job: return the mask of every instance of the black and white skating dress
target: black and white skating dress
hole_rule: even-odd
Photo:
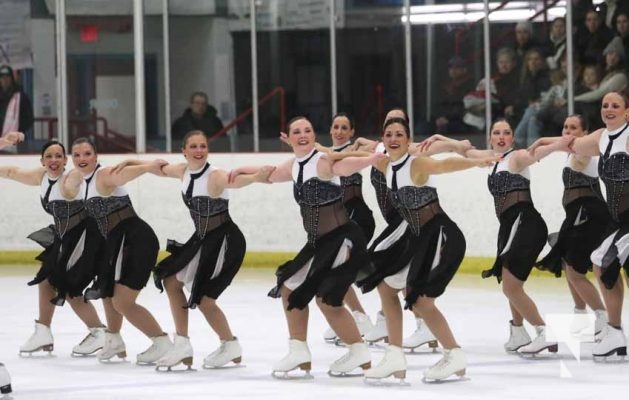
[[[81,296],[83,291],[92,280],[96,272],[94,266],[98,252],[103,242],[97,232],[95,224],[87,217],[82,196],[82,189],[74,199],[68,200],[63,197],[60,191],[59,183],[65,174],[53,179],[44,174],[41,184],[41,193],[40,198],[44,210],[53,217],[55,224],[34,233],[28,236],[46,248],[36,259],[42,262],[42,266],[34,279],[27,284],[32,285],[38,284],[46,279],[57,291],[57,296],[50,301],[58,305],[63,305],[66,296],[74,297]]]
[[[208,190],[208,180],[215,169],[207,163],[204,167],[197,171],[186,170],[182,183],[182,198],[190,213],[196,231],[184,245],[169,240],[168,250],[171,254],[157,265],[154,273],[155,283],[159,289],[163,290],[162,280],[173,275],[191,292],[187,306],[194,309],[205,295],[215,300],[228,287],[241,266],[246,250],[245,238],[239,228],[231,219],[228,208],[229,194],[226,190],[217,198],[210,197]]]
[[[530,173],[528,167],[518,173],[507,171],[510,158],[513,154],[512,150],[505,153],[503,157],[494,167],[488,178],[488,188],[494,199],[495,210],[500,224],[497,242],[497,254],[495,262],[492,268],[482,272],[482,278],[496,276],[499,283],[502,279],[502,268],[504,267],[519,280],[526,281],[536,261],[546,242],[548,233],[546,225],[540,214],[534,207],[530,192]]]
[[[386,228],[374,240],[370,247],[369,251],[372,252],[380,243],[391,235],[402,223],[405,230],[408,225],[393,205],[391,200],[390,191],[387,185],[387,180],[385,175],[376,168],[372,166],[370,177],[371,182],[376,194],[376,197],[379,208],[387,224]],[[386,153],[383,143],[379,143],[374,152]]]
[[[406,155],[399,160],[389,163],[386,176],[387,184],[390,190],[390,201],[405,221],[370,250],[371,260],[375,267],[376,272],[360,283],[363,291],[370,291],[383,281],[394,289],[406,289],[406,308],[412,308],[418,297],[423,296],[434,298],[442,294],[458,269],[465,253],[466,241],[458,226],[450,219],[440,206],[433,178],[429,178],[423,186],[417,186],[412,182],[411,168],[413,157]]]
[[[86,178],[85,207],[89,216],[95,220],[100,234],[107,240],[101,255],[105,261],[100,266],[95,287],[97,294],[88,297],[113,297],[114,284],[118,283],[135,290],[141,290],[146,284],[155,265],[159,249],[158,239],[150,226],[136,215],[127,191],[125,187],[117,187],[110,196],[105,196],[98,192],[96,185],[96,178],[100,170],[97,166],[95,171]]]
[[[629,264],[627,260],[629,253],[629,155],[627,151],[627,139],[629,135],[629,130],[626,125],[614,131],[605,130],[602,134],[599,143],[600,156],[599,161],[599,175],[606,187],[606,201],[613,221],[612,225],[616,230],[604,240],[600,246],[592,253],[591,260],[594,265],[601,266],[602,270],[601,280],[609,290],[614,287],[619,276],[620,269],[624,268],[626,273],[629,273]]]
[[[585,168],[581,171],[577,171],[571,168],[571,161],[574,156],[570,155],[563,171],[564,192],[562,202],[566,215],[551,250],[546,257],[536,264],[539,269],[550,271],[560,278],[562,271],[562,264],[565,263],[581,274],[585,274],[591,269],[592,265],[590,258],[592,251],[600,245],[611,222],[611,217],[601,191],[597,171],[598,157],[592,157]]]
[[[362,193],[362,188],[363,178],[361,173],[357,172],[347,177],[340,177],[341,183],[343,190],[343,203],[351,220],[360,226],[366,239],[367,243],[371,241],[375,228],[375,221],[372,212],[365,202]],[[351,145],[349,141],[347,144],[333,147],[334,151],[340,152]]]
[[[359,269],[368,263],[365,238],[359,226],[350,220],[343,205],[342,190],[339,177],[335,177],[329,181],[321,180],[317,174],[317,163],[322,155],[314,149],[311,153],[295,160],[292,171],[294,197],[300,207],[304,228],[308,236],[308,241],[294,259],[280,266],[277,270],[277,286],[268,293],[272,297],[280,297],[282,284],[292,291],[288,299],[288,310],[295,308],[304,309],[313,297],[317,296],[326,304],[332,306],[341,306],[345,295],[349,287],[356,279]]]

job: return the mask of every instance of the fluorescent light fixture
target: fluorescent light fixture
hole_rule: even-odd
[[[466,3],[436,5],[414,6],[410,7],[410,24],[451,23],[459,23],[474,22],[485,18],[484,7],[484,3],[480,2]],[[541,10],[541,6],[540,2],[528,1],[514,1],[506,4],[501,8],[492,12],[491,10],[496,9],[501,3],[495,2],[489,3],[490,12],[489,17],[490,21],[495,22],[506,22],[527,20]],[[566,16],[566,0],[561,0],[553,7],[546,12],[552,17]],[[406,23],[406,16],[401,16],[402,23]]]

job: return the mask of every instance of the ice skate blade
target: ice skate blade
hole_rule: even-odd
[[[203,364],[203,368],[206,369],[230,369],[239,368],[243,368],[246,366],[243,364],[241,364],[242,360],[242,357],[237,357],[237,358],[230,360],[227,364],[218,366],[209,365],[205,363]]]
[[[423,377],[421,382],[433,384],[449,383],[467,381],[471,379],[466,376],[466,369],[462,369],[464,370],[457,371],[445,378],[441,379],[434,379]]]
[[[331,344],[335,344],[339,341],[338,337],[333,337],[335,338],[324,338],[324,342]]]
[[[369,345],[374,345],[382,341],[385,343],[388,343],[388,336],[384,336],[376,339],[371,340],[365,339],[363,336],[364,341]]]
[[[102,348],[100,348],[90,353],[82,353],[72,352],[71,355],[72,357],[79,358],[84,358],[93,357],[97,356],[98,351],[102,350]]]
[[[405,381],[406,375],[406,370],[400,370],[392,373],[387,376],[383,377],[364,377],[364,383],[368,385],[375,386],[410,386],[410,383]],[[392,377],[394,379],[387,379]]]
[[[548,350],[548,354],[544,354],[541,358],[556,358],[557,356],[558,348],[558,344],[553,344],[542,348],[537,351],[533,352],[521,352],[523,351],[518,352],[519,355],[524,358],[539,358],[539,356],[545,351],[543,350]]]
[[[126,351],[122,351],[113,355],[110,357],[106,358],[102,358],[98,357],[98,361],[102,363],[107,364],[125,363],[127,362],[126,357],[127,356]]]
[[[157,365],[155,368],[156,372],[165,373],[179,373],[196,372],[197,370],[193,368],[192,369],[192,365],[183,365],[187,368],[182,369],[182,368],[173,369],[176,367],[180,365],[182,363],[179,363],[172,366],[163,366]]]
[[[328,375],[332,377],[339,378],[343,378],[360,377],[364,376],[364,371],[371,368],[371,361],[365,363],[358,366],[351,371],[345,372],[334,372],[328,369]]]
[[[22,357],[31,357],[36,353],[43,352],[47,352],[48,356],[52,356],[52,352],[54,349],[54,344],[47,344],[49,345],[44,345],[37,348],[31,351],[25,350],[20,350],[19,352],[19,356]]]
[[[294,369],[290,371],[273,371],[271,374],[272,377],[279,380],[309,380],[314,379],[314,376],[310,374],[310,370],[305,370],[303,375],[302,375],[289,374],[289,372],[297,370],[295,369]]]
[[[406,382],[404,378],[399,379],[395,378],[392,380],[385,378],[368,378],[366,377],[363,379],[365,384],[370,386],[385,387],[403,387],[410,386],[410,382]]]
[[[415,351],[417,350],[421,347],[428,344],[428,348],[432,350],[432,353],[437,353],[438,349],[438,344],[437,340],[432,340],[430,341],[424,342],[416,346],[403,346],[403,349],[408,350],[409,350],[408,353],[428,353],[426,352]]]

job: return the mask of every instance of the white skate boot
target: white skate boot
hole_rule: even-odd
[[[207,369],[212,368],[221,368],[232,362],[237,366],[242,362],[242,349],[237,338],[235,336],[232,340],[226,341],[221,341],[220,347],[206,357],[205,356],[203,367]]]
[[[97,355],[98,360],[101,362],[107,362],[111,360],[115,356],[116,356],[124,361],[126,357],[126,349],[125,344],[120,334],[121,333],[114,333],[105,331],[105,340],[104,345],[100,352]]]
[[[325,342],[331,343],[335,343],[337,340],[337,336],[333,329],[330,327],[328,327],[324,333],[323,336]]]
[[[51,331],[49,327],[35,320],[35,331],[27,341],[19,348],[19,356],[30,355],[39,351],[46,351],[50,354],[53,350],[54,346],[54,340]]]
[[[359,311],[352,311],[352,315],[356,323],[358,329],[361,336],[364,336],[374,328],[374,324],[371,321],[369,317],[365,314]]]
[[[608,318],[607,311],[603,309],[599,310],[595,310],[594,312],[596,319],[595,318],[594,331],[595,335],[597,335],[602,332],[604,328],[608,325]]]
[[[400,347],[392,345],[388,345],[383,358],[376,366],[365,371],[364,375],[364,379],[366,383],[376,384],[381,383],[382,379],[392,376],[395,378],[399,379],[399,384],[405,384],[404,380],[406,375],[407,364],[403,349]]]
[[[510,323],[510,336],[508,341],[504,345],[505,351],[510,352],[510,353],[515,352],[520,348],[531,343],[531,339],[524,326],[515,326],[511,320]]]
[[[451,349],[443,349],[443,358],[434,365],[424,372],[423,382],[431,382],[444,380],[453,375],[456,375],[460,377],[464,377],[466,370],[467,362],[465,354],[461,348],[455,348]]]
[[[191,368],[193,361],[193,350],[189,338],[185,336],[181,336],[175,333],[174,336],[174,343],[170,350],[162,357],[157,362],[156,371],[171,371],[173,367],[178,365],[181,363],[187,367],[186,371],[194,369]]]
[[[72,356],[87,356],[92,355],[104,347],[105,341],[106,332],[104,327],[96,327],[94,328],[89,328],[89,333],[78,345],[74,346],[72,352]]]
[[[621,361],[623,360],[627,353],[626,344],[626,338],[622,329],[618,329],[609,325],[604,330],[605,334],[599,342],[595,343],[593,350],[593,356],[595,361],[603,361],[607,359],[607,357],[612,356],[615,354],[619,356]]]
[[[8,395],[12,392],[11,381],[8,371],[3,363],[0,363],[0,397],[4,397],[4,395]]]
[[[377,342],[381,340],[388,341],[388,333],[386,325],[386,320],[382,311],[378,311],[376,319],[376,323],[372,329],[364,335],[364,339],[367,343],[372,344]]]
[[[546,326],[535,326],[535,328],[537,335],[535,339],[529,344],[521,347],[518,350],[520,354],[533,356],[547,349],[551,353],[557,353],[558,349],[558,343],[546,341]]]
[[[163,357],[173,348],[173,344],[170,340],[167,334],[164,335],[153,337],[151,339],[153,343],[148,349],[141,353],[137,355],[136,364],[141,365],[155,365],[157,361]]]
[[[289,339],[289,353],[283,358],[273,365],[273,369],[272,376],[281,379],[289,379],[293,378],[287,373],[289,372],[298,369],[305,371],[305,375],[304,378],[313,378],[310,374],[311,366],[311,355],[308,347],[307,342],[294,339]]]
[[[583,330],[591,325],[590,317],[586,309],[582,309],[574,308],[573,319],[569,328],[569,332],[574,335],[579,334]]]
[[[435,337],[430,330],[424,323],[422,318],[416,318],[416,324],[417,328],[412,335],[404,339],[402,347],[406,349],[410,349],[413,353],[415,349],[425,344],[435,352],[438,346],[438,343]]]
[[[362,342],[358,342],[348,346],[349,350],[344,356],[338,359],[331,364],[328,373],[329,375],[334,377],[355,376],[359,376],[363,374],[352,374],[352,372],[358,368],[365,370],[369,369],[371,366],[371,356],[366,343]]]

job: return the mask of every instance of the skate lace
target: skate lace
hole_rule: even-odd
[[[84,339],[80,342],[79,346],[87,343],[93,340],[94,339],[96,339],[96,336],[91,332],[87,334]]]
[[[345,363],[350,360],[353,355],[351,352],[349,352],[333,363],[336,365],[340,365]]]
[[[444,354],[444,357],[436,363],[433,367],[433,369],[440,370],[444,369],[446,367],[450,364],[450,357],[449,352],[448,354]]]

